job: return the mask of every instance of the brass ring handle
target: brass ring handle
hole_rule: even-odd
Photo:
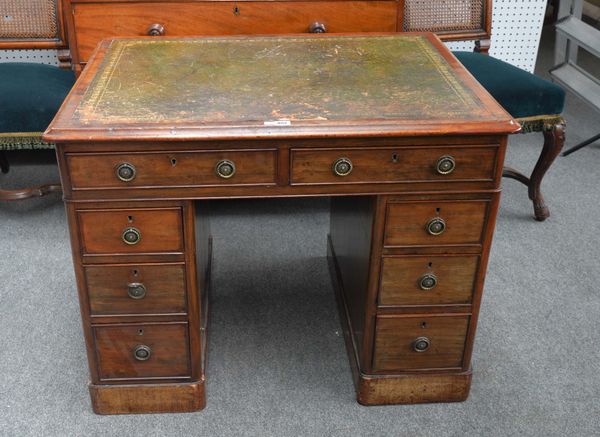
[[[126,162],[119,164],[116,168],[116,174],[119,180],[125,182],[129,182],[133,180],[136,176],[136,169],[134,165]]]
[[[227,160],[220,160],[215,167],[215,171],[218,176],[225,179],[228,179],[234,176],[236,169],[234,162]]]
[[[147,30],[147,35],[150,36],[164,36],[165,34],[165,29],[163,25],[156,23],[151,25],[150,25]]]
[[[430,340],[426,337],[419,337],[414,340],[413,345],[413,350],[420,353],[428,350],[431,344]]]
[[[129,283],[128,285],[127,283],[128,295],[129,297],[136,300],[143,299],[146,295],[146,287],[141,283]]]
[[[334,161],[332,168],[335,175],[342,177],[349,175],[353,169],[353,164],[349,158],[342,157]]]
[[[126,244],[130,245],[134,245],[138,243],[141,239],[141,232],[136,228],[132,227],[128,227],[123,231],[122,235],[122,239]]]
[[[145,345],[139,345],[134,348],[133,354],[135,359],[139,361],[146,361],[151,357],[152,351],[150,347]]]
[[[309,29],[309,33],[326,33],[327,31],[326,25],[324,23],[320,22],[317,21],[310,24]]]
[[[436,169],[438,173],[442,175],[446,175],[451,173],[455,170],[456,164],[455,160],[452,156],[446,155],[439,158],[437,162]]]
[[[426,228],[427,232],[431,235],[435,236],[440,235],[444,233],[446,229],[446,225],[445,221],[441,218],[437,217],[433,218],[427,223]]]
[[[431,273],[426,273],[419,278],[419,287],[423,290],[430,290],[436,287],[438,282],[437,277],[435,274]]]

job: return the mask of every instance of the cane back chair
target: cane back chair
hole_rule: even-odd
[[[53,145],[41,141],[41,135],[54,116],[75,81],[74,73],[71,71],[62,16],[62,8],[60,0],[0,0],[0,49],[58,49],[59,67],[36,63],[16,62],[0,63],[0,168],[3,174],[9,172],[9,165],[7,151],[27,149],[52,149]],[[18,190],[0,190],[0,200],[16,200],[61,191],[60,184],[56,183]]]

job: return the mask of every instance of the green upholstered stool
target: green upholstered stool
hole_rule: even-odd
[[[54,146],[42,141],[41,136],[55,115],[75,81],[74,73],[69,70],[62,70],[56,67],[42,64],[28,63],[0,63],[0,167],[3,173],[8,172],[9,166],[5,151],[10,150],[33,149],[50,149]],[[50,191],[59,191],[61,187],[53,184],[32,189],[9,191],[0,189],[0,200],[14,200],[44,194]]]
[[[564,106],[565,96],[564,90],[559,86],[502,61],[481,53],[473,52],[453,52],[456,57],[481,84],[522,126],[521,133],[542,132],[545,140],[540,156],[529,178],[512,168],[505,167],[503,176],[515,179],[528,186],[529,196],[533,203],[535,218],[541,222],[549,216],[549,211],[544,201],[540,188],[543,177],[560,152],[564,144],[565,136],[565,123],[561,115]]]

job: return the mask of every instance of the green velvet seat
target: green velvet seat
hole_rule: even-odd
[[[557,115],[563,112],[565,97],[565,91],[559,86],[505,62],[484,54],[473,52],[453,52],[458,59],[481,84],[514,118],[525,118],[543,115]]]
[[[562,149],[565,138],[565,124],[561,115],[565,101],[565,91],[559,86],[493,57],[481,53],[456,51],[454,55],[480,83],[521,125],[522,133],[541,131],[544,136],[544,143],[539,157],[529,177],[512,168],[504,167],[503,176],[518,180],[527,186],[529,197],[533,203],[534,215],[537,220],[543,221],[550,215],[540,188],[543,177]]]
[[[62,70],[56,67],[42,64],[26,63],[0,63],[0,150],[8,150],[28,148],[48,148],[52,146],[41,142],[41,133],[47,128],[75,81],[74,73],[69,70]]]

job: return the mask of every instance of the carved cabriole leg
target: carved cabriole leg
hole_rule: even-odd
[[[0,169],[2,173],[8,173],[10,167],[9,164],[5,151],[0,151]]]
[[[529,178],[518,171],[509,167],[505,167],[503,171],[503,177],[505,177],[517,180],[528,187],[528,194],[533,203],[535,219],[542,222],[550,216],[549,210],[545,203],[540,187],[544,176],[556,158],[560,153],[565,141],[565,123],[563,119],[559,117],[555,117],[547,121],[540,123],[542,132],[544,136],[544,144],[537,162]],[[532,127],[537,121],[532,122],[528,120]],[[534,129],[539,131],[539,126]],[[528,133],[533,130],[527,130]]]
[[[552,123],[545,123],[543,128],[544,142],[543,149],[531,175],[529,186],[529,197],[533,202],[535,218],[539,221],[543,221],[551,215],[546,205],[540,188],[543,177],[563,148],[565,140],[565,125],[564,121]]]

